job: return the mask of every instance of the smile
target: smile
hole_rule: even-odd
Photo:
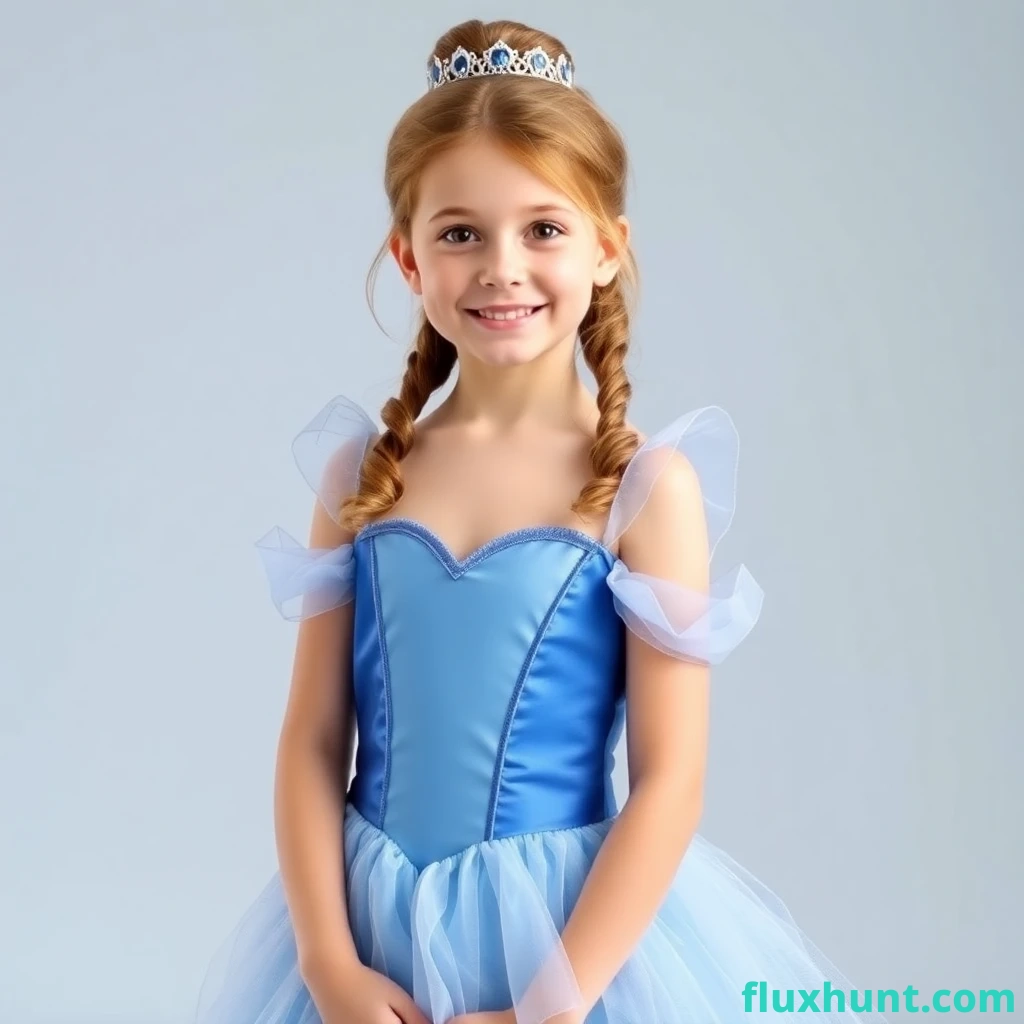
[[[507,330],[514,329],[534,319],[539,312],[546,308],[546,304],[541,306],[531,307],[521,307],[520,309],[486,315],[477,310],[466,310],[468,314],[483,327],[490,330]]]

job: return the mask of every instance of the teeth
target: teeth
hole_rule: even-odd
[[[477,310],[478,314],[485,318],[497,320],[509,320],[528,315],[534,311],[537,307],[522,307],[518,309],[501,312],[489,312],[485,310]]]

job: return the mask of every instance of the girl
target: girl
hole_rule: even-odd
[[[748,1020],[751,1010],[850,1021],[849,985],[799,931],[778,899],[694,831],[701,815],[710,671],[746,636],[759,616],[763,592],[742,564],[712,581],[709,560],[733,516],[738,439],[730,417],[716,406],[689,411],[646,439],[626,421],[631,388],[625,370],[636,271],[624,209],[627,158],[621,137],[575,80],[572,60],[559,40],[517,23],[469,21],[442,36],[428,64],[428,92],[403,115],[389,143],[385,181],[393,222],[387,246],[424,312],[398,395],[383,406],[384,432],[352,401],[335,397],[296,438],[293,455],[316,495],[308,548],[277,528],[258,542],[275,602],[285,618],[301,621],[289,701],[279,747],[275,807],[280,868],[211,967],[197,1016],[201,1024],[427,1024],[660,1024]],[[620,811],[611,788],[612,755],[627,724],[630,795]],[[455,387],[431,415],[417,417],[458,365]],[[598,387],[593,398],[576,373],[576,341]],[[819,993],[826,979],[839,991],[826,1007]]]

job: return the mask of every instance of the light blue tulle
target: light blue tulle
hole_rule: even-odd
[[[352,599],[354,578],[353,544],[344,544],[334,548],[307,548],[280,527],[274,527],[256,543],[267,577],[272,601],[286,620],[299,621],[344,604]]]
[[[744,565],[737,566],[711,581],[710,591],[707,595],[654,576],[631,572],[618,560],[607,577],[618,613],[630,629],[648,643],[677,658],[703,664],[718,665],[749,634],[760,614],[764,593]]]
[[[613,819],[586,827],[523,835],[481,843],[418,871],[388,837],[349,806],[345,815],[344,836],[350,923],[361,961],[400,983],[434,1024],[443,1024],[457,1013],[506,1008],[517,995],[517,1024],[536,1024],[580,999],[575,983],[552,952]],[[586,1019],[586,1024],[740,1024],[751,1019],[740,997],[746,982],[769,979],[773,989],[821,990],[826,979],[844,995],[844,1005],[813,1019],[848,1024],[859,1019],[845,1003],[854,987],[802,933],[780,899],[738,863],[698,834],[694,837],[652,925]],[[275,875],[215,957],[199,1000],[197,1024],[320,1024],[320,1018],[297,970],[295,942],[279,873]],[[537,977],[541,981],[532,994],[523,995]],[[756,1013],[777,1020],[786,1014]],[[802,1012],[793,1021],[813,1016]]]
[[[618,559],[607,577],[617,610],[627,627],[645,641],[672,656],[702,664],[719,664],[748,635],[761,613],[764,591],[742,563],[711,579],[707,593],[653,575],[634,572]],[[684,414],[644,441],[627,466],[611,508],[603,540],[609,547],[627,531],[649,498],[658,479],[675,458],[684,457],[694,469],[700,485],[710,556],[729,528],[735,514],[739,444],[738,433],[730,416],[718,406],[707,406]]]

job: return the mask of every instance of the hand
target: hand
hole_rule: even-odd
[[[324,1024],[431,1024],[404,989],[381,973],[359,963],[346,965],[333,971],[323,969],[306,982],[315,1006]]]

